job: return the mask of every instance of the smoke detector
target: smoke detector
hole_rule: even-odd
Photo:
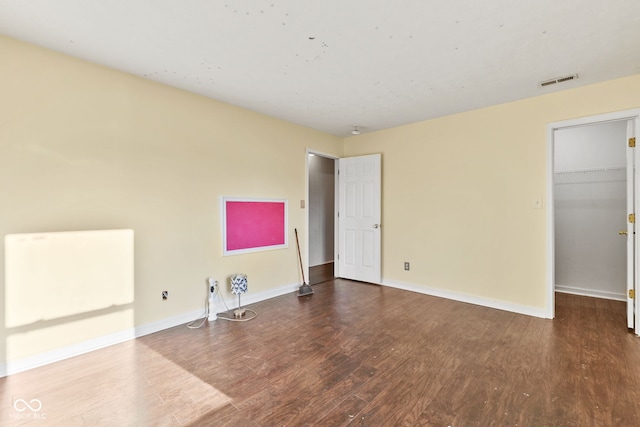
[[[578,74],[570,74],[572,75],[568,75],[551,79],[546,80],[539,83],[539,87],[544,87],[577,79],[578,78]]]

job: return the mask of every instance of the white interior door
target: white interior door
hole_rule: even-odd
[[[381,280],[381,154],[344,158],[339,159],[339,175],[338,240],[338,273],[339,277],[379,284]]]
[[[627,228],[626,232],[627,236],[627,324],[629,329],[635,329],[635,309],[634,298],[631,297],[635,292],[635,283],[636,279],[635,264],[635,219],[631,220],[632,216],[635,217],[635,155],[636,149],[631,146],[635,145],[628,142],[627,147]],[[634,128],[634,120],[627,120],[627,141],[632,141]]]

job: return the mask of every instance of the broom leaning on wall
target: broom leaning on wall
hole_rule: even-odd
[[[314,294],[312,287],[306,282],[305,278],[300,249],[298,237],[297,229],[294,229],[298,254],[299,261],[303,280],[303,284],[299,287],[298,296],[300,297]]]

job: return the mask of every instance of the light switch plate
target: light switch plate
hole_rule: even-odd
[[[542,198],[540,197],[534,197],[532,200],[532,208],[535,209],[540,209],[543,207]]]

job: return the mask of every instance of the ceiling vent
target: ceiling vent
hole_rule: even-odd
[[[556,78],[543,81],[539,83],[539,87],[544,87],[552,85],[569,81],[574,80],[578,78],[578,74],[573,74],[569,75]]]

